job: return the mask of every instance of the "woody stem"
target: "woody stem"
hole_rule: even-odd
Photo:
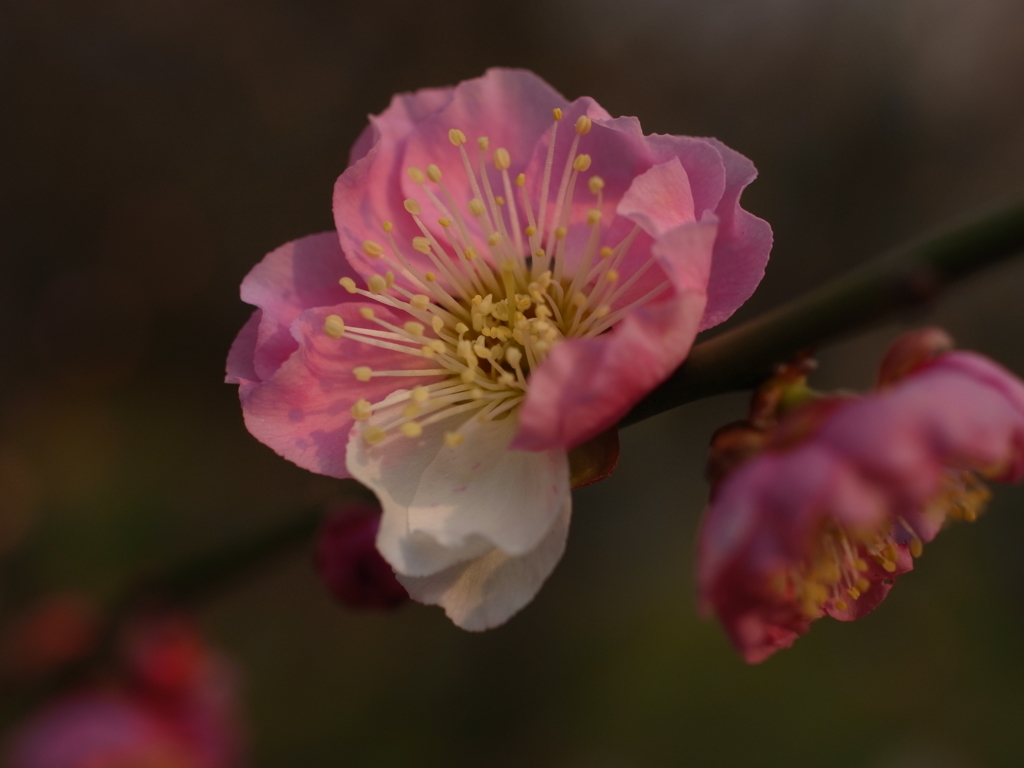
[[[624,427],[692,401],[717,394],[754,388],[770,375],[774,366],[804,352],[927,304],[953,283],[1024,252],[1024,201],[957,227],[915,242],[870,261],[851,272],[746,323],[695,345],[686,361],[669,378],[639,403],[619,424]]]

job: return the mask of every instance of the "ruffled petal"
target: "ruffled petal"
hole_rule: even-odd
[[[291,326],[297,349],[267,381],[241,393],[246,426],[253,435],[285,458],[308,470],[340,478],[350,476],[344,465],[348,434],[353,421],[350,410],[359,398],[375,402],[382,400],[400,384],[412,387],[437,381],[438,376],[410,377],[372,377],[369,382],[360,382],[354,377],[353,368],[367,366],[375,370],[422,370],[435,368],[428,359],[363,344],[347,336],[335,340],[324,332],[324,319],[331,314],[338,315],[350,326],[366,326],[358,311],[367,305],[350,302],[344,304],[307,310]],[[400,325],[410,318],[375,304],[371,307],[378,318]]]
[[[713,220],[680,226],[656,241],[652,251],[672,286],[668,294],[630,312],[607,333],[588,339],[565,339],[555,346],[548,358],[531,374],[529,394],[520,412],[520,431],[513,445],[524,450],[546,450],[557,446],[573,447],[614,425],[633,405],[668,376],[687,356],[704,310],[706,285],[716,224]]]
[[[431,575],[456,563],[480,557],[495,547],[515,557],[534,550],[554,523],[569,493],[568,457],[564,450],[533,452],[508,450],[516,429],[515,416],[484,422],[464,414],[424,426],[421,436],[411,439],[395,431],[381,443],[369,446],[356,429],[349,439],[347,464],[351,475],[375,491],[384,511],[377,547],[398,573],[415,576]],[[381,427],[401,418],[404,392],[392,394],[395,405],[378,409],[367,424]],[[462,435],[462,444],[452,449],[445,444],[444,433],[454,431]]]
[[[236,383],[240,384],[260,381],[254,367],[254,354],[257,342],[258,330],[262,316],[262,310],[256,309],[237,335],[230,348],[226,365],[226,383]]]
[[[558,518],[540,543],[528,553],[516,556],[495,548],[473,560],[455,565],[438,573],[425,577],[399,576],[399,580],[413,598],[423,603],[440,605],[456,625],[471,631],[481,631],[501,625],[533,599],[564,553],[571,514],[571,497],[567,495]]]
[[[241,285],[241,300],[260,308],[262,312],[253,353],[253,367],[260,380],[269,378],[298,346],[290,331],[292,322],[306,309],[321,306],[332,306],[352,300],[353,296],[338,284],[341,277],[357,277],[343,255],[336,232],[326,232],[308,236],[285,244],[270,253],[248,273]]]
[[[726,320],[751,296],[763,277],[773,243],[773,233],[768,223],[740,207],[740,197],[746,186],[756,178],[757,172],[752,162],[716,139],[709,137],[706,141],[718,149],[724,162],[726,173],[726,185],[721,200],[714,210],[720,221],[719,235],[716,240],[708,289],[708,304],[699,330],[712,327]]]

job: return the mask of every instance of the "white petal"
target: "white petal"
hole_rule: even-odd
[[[471,562],[458,564],[436,574],[424,577],[398,576],[399,580],[415,600],[423,603],[440,605],[455,624],[467,630],[478,631],[489,629],[502,624],[532,600],[563,554],[571,515],[571,497],[567,495],[559,518],[536,548],[525,555],[512,556],[496,548]]]
[[[365,425],[357,425],[350,436],[346,465],[353,476],[376,492],[384,510],[377,548],[398,573],[413,576],[428,576],[461,562],[476,559],[496,547],[509,554],[520,555],[534,550],[555,522],[570,491],[567,453],[560,449],[542,452],[514,451],[507,449],[517,428],[515,413],[503,419],[482,422],[465,414],[425,427],[421,436],[412,440],[396,431],[380,444],[370,446],[360,437]],[[366,425],[385,425],[398,419],[403,403],[377,410]],[[462,444],[454,448],[446,447],[443,433],[456,430],[464,436]],[[398,391],[388,399],[401,400]]]

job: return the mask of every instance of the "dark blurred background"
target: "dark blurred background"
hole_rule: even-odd
[[[1016,0],[561,0],[518,3],[291,0],[7,0],[0,9],[0,84],[3,107],[0,291],[0,609],[10,615],[43,590],[72,590],[109,597],[132,569],[169,561],[285,519],[298,505],[334,498],[343,486],[298,470],[248,436],[233,387],[222,384],[225,350],[251,310],[238,300],[238,282],[262,255],[288,239],[331,228],[331,188],[368,113],[383,110],[393,92],[454,83],[498,64],[532,68],[570,98],[590,94],[613,114],[637,115],[648,132],[714,135],[753,159],[762,173],[743,202],[775,227],[776,246],[763,286],[739,319],[792,297],[905,238],[1024,193],[1024,6]],[[439,610],[413,605],[389,616],[352,614],[334,606],[303,555],[212,602],[202,616],[213,638],[242,666],[256,767],[344,765],[634,767],[685,765],[892,768],[962,768],[1024,765],[1024,492],[1002,488],[984,519],[946,531],[878,612],[851,626],[823,620],[792,649],[755,668],[740,663],[717,626],[696,616],[692,575],[694,530],[707,493],[700,477],[707,438],[717,425],[741,416],[746,398],[736,394],[698,403],[624,431],[622,462],[613,478],[577,494],[569,551],[538,599],[505,627],[479,636],[453,629]],[[1024,262],[999,268],[955,290],[927,312],[822,351],[819,385],[867,385],[883,346],[908,324],[940,321],[960,340],[1023,374]]]

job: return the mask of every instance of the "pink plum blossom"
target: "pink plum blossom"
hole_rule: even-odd
[[[375,540],[379,529],[381,514],[380,508],[366,504],[344,506],[329,515],[320,532],[315,549],[315,564],[318,572],[332,594],[342,604],[355,608],[392,608],[408,601],[409,595],[397,580],[391,568],[376,549]]]
[[[758,662],[793,642],[824,614],[843,621],[856,619],[875,608],[948,519],[974,520],[990,496],[984,480],[1017,481],[1024,475],[1024,383],[991,361],[971,352],[946,352],[945,335],[935,328],[898,339],[883,363],[879,389],[861,397],[826,397],[794,409],[766,434],[756,456],[740,464],[715,489],[700,532],[698,578],[702,605],[717,615],[735,645],[748,662]],[[747,426],[729,443],[745,448],[756,444]]]
[[[13,768],[233,768],[241,764],[242,752],[233,677],[224,660],[207,648],[190,620],[177,614],[160,614],[134,622],[124,635],[121,650],[122,669],[115,679],[67,694],[48,706],[13,733],[5,764]]]
[[[457,625],[477,631],[501,624],[531,599],[562,556],[571,512],[568,451],[609,429],[684,360],[698,331],[726,320],[751,294],[762,277],[772,242],[770,226],[739,207],[740,193],[756,174],[751,162],[714,139],[643,134],[635,117],[613,118],[589,97],[569,102],[540,78],[526,71],[497,69],[457,86],[397,95],[361,134],[333,191],[336,232],[313,235],[278,248],[253,269],[242,284],[242,299],[259,307],[231,347],[227,381],[238,382],[246,425],[256,437],[299,466],[338,478],[354,477],[375,491],[384,510],[376,545],[413,599],[442,606]]]

